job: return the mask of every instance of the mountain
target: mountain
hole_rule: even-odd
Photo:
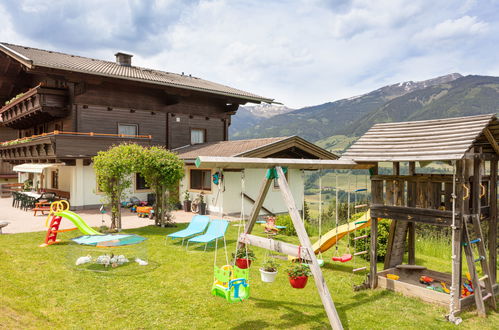
[[[381,108],[389,102],[416,91],[451,82],[462,77],[458,72],[432,79],[418,82],[411,81],[385,86],[374,91],[358,96],[327,103],[315,106],[307,107],[278,115],[247,124],[241,125],[232,129],[231,139],[237,139],[298,135],[310,141],[316,141],[329,138],[334,135],[351,135],[344,128],[350,127],[366,116]]]
[[[253,106],[240,106],[235,116],[232,117],[232,121],[229,129],[229,133],[232,137],[233,134],[251,126],[258,124],[262,120],[270,118],[277,115],[284,114],[295,110],[282,105],[266,104],[260,104]]]
[[[359,136],[366,132],[371,126],[377,123],[434,119],[491,113],[499,113],[499,77],[475,76],[470,75],[445,83],[429,87],[411,92],[387,102],[376,110],[336,133],[352,136]]]

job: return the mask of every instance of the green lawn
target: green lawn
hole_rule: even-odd
[[[69,264],[67,256],[74,248],[67,243],[43,248],[38,247],[44,237],[44,233],[0,235],[0,328],[10,329],[15,328],[171,328],[179,329],[276,328],[323,329],[328,322],[313,281],[303,290],[291,289],[284,273],[287,262],[281,261],[280,273],[275,283],[269,284],[260,282],[258,268],[264,256],[264,250],[256,249],[258,259],[251,271],[251,298],[243,303],[231,304],[220,298],[211,296],[210,291],[213,278],[213,250],[205,253],[194,249],[188,251],[169,240],[165,246],[164,235],[184,227],[164,229],[151,226],[127,231],[148,237],[147,246],[150,260],[156,263],[149,272],[127,276],[77,271]],[[328,262],[323,271],[344,327],[352,329],[456,328],[442,319],[447,309],[402,296],[392,292],[380,290],[357,292],[351,291],[352,283],[361,283],[362,277],[351,278],[352,264],[333,264]],[[460,329],[478,329],[497,328],[499,324],[498,313],[490,313],[487,319],[476,317],[474,311],[462,314],[464,321]],[[440,258],[431,251],[435,249],[425,246],[418,263],[439,270],[450,270],[450,257]],[[229,253],[234,250],[237,228],[231,225],[227,236]],[[223,249],[218,250],[219,267],[224,263]],[[329,251],[323,256],[329,261],[333,252]],[[67,233],[62,237],[66,240],[73,234]],[[294,242],[295,238],[283,237]]]

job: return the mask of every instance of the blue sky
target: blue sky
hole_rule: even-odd
[[[178,73],[183,72],[273,98],[291,107],[313,105],[361,94],[385,85],[410,80],[422,80],[449,73],[492,75],[499,76],[499,0],[418,0],[362,0],[356,1],[328,0],[214,0],[210,1],[96,0],[1,0],[0,5],[0,41],[59,51],[113,61],[116,50],[134,54],[133,64]]]

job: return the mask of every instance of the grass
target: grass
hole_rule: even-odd
[[[165,244],[164,235],[183,228],[185,224],[175,228],[159,228],[151,226],[127,231],[147,237],[148,258],[157,264],[149,272],[127,276],[123,276],[77,271],[69,264],[67,256],[75,248],[67,243],[42,248],[38,247],[45,233],[35,233],[0,235],[0,290],[0,328],[10,329],[17,328],[133,328],[172,328],[177,329],[210,328],[228,329],[267,328],[324,329],[328,321],[313,281],[303,290],[291,289],[284,274],[287,262],[281,260],[276,282],[271,284],[260,282],[258,268],[264,258],[264,250],[255,248],[258,259],[251,271],[251,298],[243,303],[231,304],[220,298],[211,296],[210,292],[213,276],[214,250],[204,253],[202,249],[194,248],[187,252],[179,245],[170,241]],[[433,328],[454,329],[455,325],[442,321],[447,309],[384,290],[353,292],[351,288],[353,283],[360,283],[363,278],[351,275],[352,263],[334,264],[328,262],[323,269],[325,278],[345,329],[386,329]],[[446,255],[435,255],[434,248],[421,246],[418,242],[418,252],[425,252],[417,262],[438,270],[450,270],[450,257]],[[472,310],[462,315],[464,321],[460,329],[488,329],[497,328],[499,318],[497,313],[490,313],[487,319],[477,318]],[[227,237],[229,254],[235,249],[237,227],[230,225]],[[224,248],[218,248],[218,266],[225,264]],[[296,238],[283,236],[279,238],[296,244]],[[331,249],[323,257],[328,261],[333,254]],[[64,240],[79,234],[65,233]]]

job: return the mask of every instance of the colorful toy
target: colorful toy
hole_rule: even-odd
[[[60,242],[57,238],[58,233],[70,231],[79,229],[83,234],[88,235],[103,235],[93,229],[77,214],[68,210],[70,206],[68,202],[64,200],[53,202],[50,206],[50,211],[48,216],[46,220],[46,225],[48,228],[46,236],[44,243],[39,246],[44,247]],[[60,224],[63,218],[70,220],[76,227],[68,229],[59,229]],[[52,218],[49,225],[48,220]]]
[[[236,266],[225,265],[220,268],[214,267],[215,280],[211,291],[212,295],[223,297],[229,302],[240,302],[248,298],[250,294],[250,289],[248,281],[249,279],[249,269],[241,269]]]
[[[441,281],[440,283],[444,292],[449,294],[450,292],[450,291],[447,287],[445,282]]]
[[[400,276],[393,274],[387,274],[386,276],[388,279],[397,280],[401,277]]]
[[[153,209],[152,207],[148,206],[139,206],[141,207],[136,207],[136,210],[138,217],[142,218],[146,218],[150,217],[150,214]]]
[[[433,281],[434,283],[434,279],[428,276],[421,276],[419,280],[421,282],[419,283],[426,284],[431,284]]]

